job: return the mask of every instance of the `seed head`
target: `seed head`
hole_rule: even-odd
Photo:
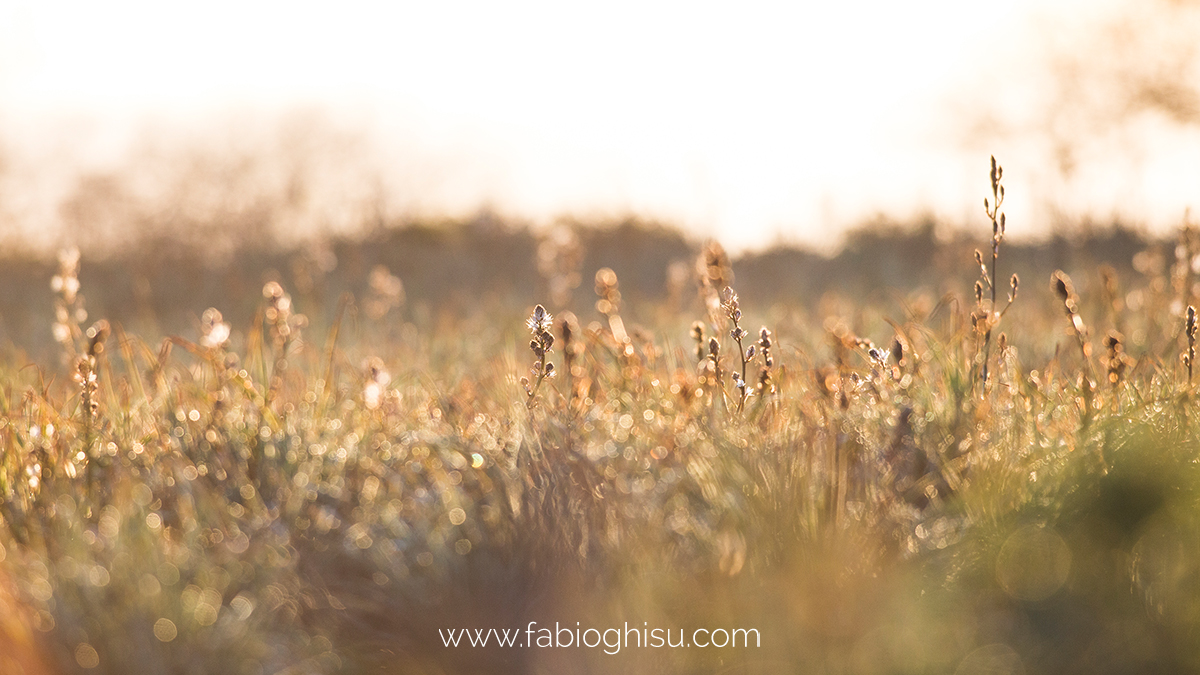
[[[531,332],[535,334],[543,332],[548,332],[552,325],[553,321],[552,315],[540,304],[537,304],[531,316],[528,318],[526,323]]]
[[[884,352],[876,347],[873,346],[868,349],[868,354],[872,361],[878,364],[884,363],[885,359]]]
[[[732,288],[727,286],[722,293],[722,307],[728,317],[734,325],[731,335],[735,340],[739,340],[744,336],[745,332],[741,330],[739,325],[742,315],[739,304],[739,299],[737,294]]]
[[[764,325],[760,330],[760,337],[757,345],[761,351],[766,368],[771,368],[774,364],[772,352],[772,334]]]
[[[721,245],[715,241],[710,241],[705,246],[697,263],[702,285],[714,293],[731,285],[734,280],[732,268],[727,254]]]
[[[691,326],[691,336],[695,343],[695,356],[698,361],[705,357],[706,346],[706,342],[704,338],[704,323],[697,321]]]
[[[1072,289],[1069,278],[1061,270],[1055,272],[1053,278],[1054,287],[1057,294],[1064,303],[1068,302],[1072,295]]]

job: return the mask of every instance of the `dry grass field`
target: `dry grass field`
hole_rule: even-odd
[[[246,245],[218,259],[171,241],[145,241],[95,259],[68,249],[55,262],[11,253],[0,272],[7,290],[0,304],[0,672],[7,673],[903,673],[1178,673],[1200,671],[1200,478],[1195,361],[1200,239],[1189,227],[1168,242],[1118,228],[1023,244],[1005,242],[999,177],[993,168],[992,221],[968,233],[874,227],[855,232],[835,257],[779,248],[731,260],[717,243],[699,244],[667,228],[634,223],[597,227],[570,223],[539,233],[486,216],[469,222],[375,228],[361,239],[311,241],[289,251]],[[748,647],[625,648],[446,647],[441,629],[547,626],[756,629],[762,642]]]

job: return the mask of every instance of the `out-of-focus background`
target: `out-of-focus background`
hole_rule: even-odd
[[[0,5],[0,230],[3,246],[47,250],[71,244],[110,252],[149,238],[175,234],[227,249],[247,237],[290,238],[359,231],[376,223],[488,214],[543,226],[565,215],[586,219],[637,218],[666,222],[697,237],[714,236],[735,252],[788,241],[833,251],[846,229],[880,217],[903,223],[931,219],[949,228],[982,226],[988,154],[996,154],[1008,170],[1011,237],[1043,237],[1057,229],[1116,220],[1161,233],[1180,225],[1200,183],[1200,70],[1194,38],[1200,28],[1200,4],[1183,0],[1068,0],[965,3],[948,0],[843,3],[789,2],[722,3],[626,2],[580,5],[545,2],[348,3],[216,2],[193,5],[126,0],[103,3],[10,0]]]
[[[972,248],[987,247],[991,226],[983,211],[990,154],[1003,163],[1009,243],[1001,268],[1039,280],[1056,267],[1077,274],[1107,263],[1124,274],[1148,246],[1167,256],[1200,185],[1199,4],[1179,1],[1017,2],[988,5],[930,0],[903,4],[756,3],[735,8],[701,3],[608,3],[599,8],[546,3],[354,3],[338,5],[212,2],[198,8],[125,0],[102,4],[53,0],[0,3],[0,340],[40,359],[53,353],[50,279],[58,270],[57,253],[79,249],[88,311],[146,335],[194,332],[205,307],[220,307],[237,326],[251,320],[263,282],[282,281],[316,319],[331,320],[339,293],[370,294],[370,272],[402,282],[415,317],[475,308],[481,296],[524,304],[550,298],[557,267],[578,268],[585,280],[601,267],[614,268],[636,296],[655,302],[679,296],[703,240],[714,237],[731,252],[743,294],[760,302],[820,303],[828,290],[881,295],[912,288],[961,293],[973,283]]]

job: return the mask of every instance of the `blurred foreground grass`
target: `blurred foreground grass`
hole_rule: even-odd
[[[67,255],[42,309],[48,358],[9,348],[0,376],[0,672],[209,673],[692,673],[1172,673],[1200,671],[1200,487],[1196,417],[1187,309],[1197,298],[1194,233],[1184,231],[1176,250],[1148,243],[1113,264],[1050,280],[1052,265],[1026,270],[1021,295],[998,323],[986,296],[970,297],[970,254],[945,254],[908,288],[877,254],[833,268],[820,296],[792,301],[753,279],[779,262],[769,252],[733,268],[718,246],[671,248],[666,261],[629,265],[665,285],[666,293],[638,288],[641,276],[585,263],[587,244],[570,231],[527,246],[527,258],[479,264],[517,265],[540,297],[447,298],[435,289],[458,281],[365,260],[357,287],[312,283],[292,302],[303,268],[218,299],[251,311],[205,312],[169,338],[153,337],[158,311],[130,312],[145,338],[85,317],[80,292],[103,295]],[[756,628],[763,646],[749,649],[516,649],[443,647],[438,628],[523,628],[530,622],[600,627]],[[129,297],[110,290],[96,318]],[[541,299],[555,316],[526,320]],[[50,288],[49,270],[31,282]],[[595,297],[577,286],[595,279]]]

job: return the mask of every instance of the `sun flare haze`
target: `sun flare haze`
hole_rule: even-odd
[[[631,214],[668,222],[700,236],[716,236],[733,249],[762,248],[783,240],[831,246],[845,228],[879,216],[903,222],[930,217],[961,227],[979,222],[987,156],[994,153],[1009,167],[1015,236],[1036,235],[1079,220],[1119,220],[1159,230],[1177,225],[1194,199],[1200,136],[1194,5],[1164,2],[1016,2],[710,3],[612,2],[599,5],[541,2],[353,3],[213,2],[196,5],[143,2],[52,2],[0,4],[0,109],[5,229],[56,240],[66,231],[62,209],[83,176],[106,172],[162,176],[145,163],[192,152],[260,155],[278,163],[299,162],[295,142],[279,138],[281,126],[309,142],[303,162],[353,171],[355,185],[309,196],[311,211],[362,212],[365,199],[397,216],[470,214],[484,209],[540,224],[562,216],[597,217]],[[355,228],[355,218],[307,215],[285,228]],[[141,181],[141,196],[157,189]]]

